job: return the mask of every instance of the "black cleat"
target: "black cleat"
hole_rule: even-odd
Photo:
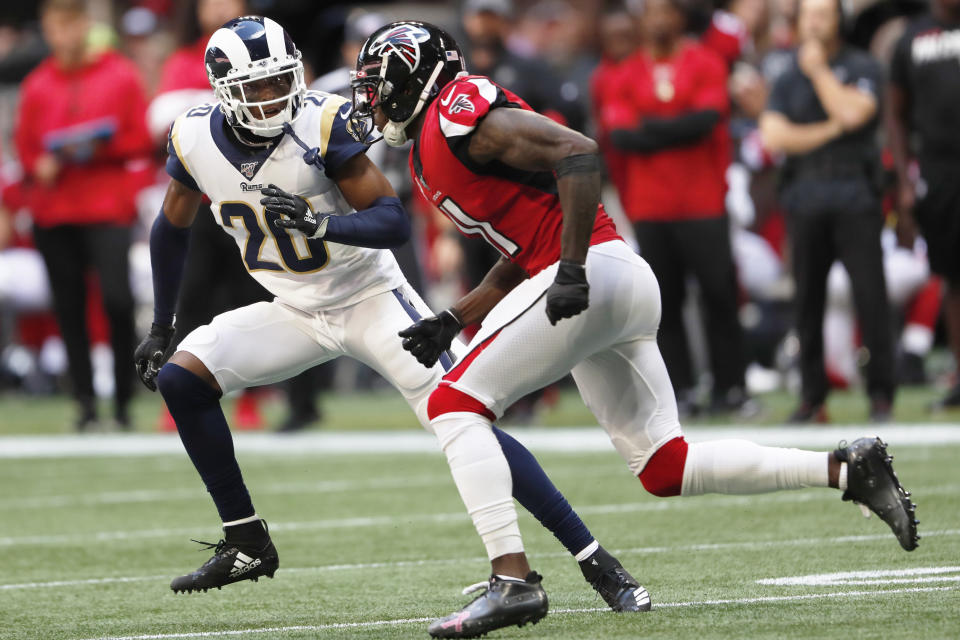
[[[920,538],[917,532],[918,521],[914,518],[916,506],[910,499],[910,495],[900,483],[892,467],[892,457],[887,454],[885,443],[878,438],[861,438],[848,445],[842,443],[834,453],[836,459],[847,464],[847,488],[841,499],[860,504],[877,514],[892,530],[902,547],[907,551],[911,551],[917,547]]]
[[[589,557],[579,563],[581,571],[585,578],[614,612],[645,612],[651,610],[651,600],[647,591],[630,573],[625,570],[617,559],[611,555],[601,546]]]
[[[215,587],[219,589],[223,586],[248,579],[257,582],[260,576],[272,578],[279,565],[277,552],[269,536],[265,521],[259,521],[225,528],[225,538],[216,543],[194,541],[206,545],[205,549],[214,549],[214,555],[197,570],[189,574],[175,578],[170,586],[175,593],[186,592],[205,591]]]
[[[482,636],[491,631],[514,624],[520,627],[529,622],[535,624],[547,614],[548,606],[547,595],[541,585],[542,576],[532,571],[524,581],[514,580],[505,580],[493,575],[488,582],[479,583],[463,590],[465,595],[479,589],[485,589],[484,593],[460,610],[441,619],[436,620],[429,625],[428,632],[433,638],[473,638]]]

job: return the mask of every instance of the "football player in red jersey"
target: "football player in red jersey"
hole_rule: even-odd
[[[672,388],[656,342],[660,313],[659,288],[649,266],[621,240],[599,202],[601,177],[595,142],[532,111],[523,100],[484,77],[466,75],[460,50],[445,31],[423,22],[397,22],[372,34],[360,52],[355,73],[353,135],[366,141],[375,125],[389,144],[398,146],[413,139],[409,166],[422,195],[441,209],[464,234],[481,235],[503,255],[479,286],[441,314],[421,320],[400,333],[404,348],[430,367],[465,324],[483,321],[465,356],[446,375],[429,399],[428,412],[463,500],[486,547],[494,571],[481,595],[461,610],[429,625],[433,637],[474,637],[500,627],[537,621],[547,613],[547,597],[525,557],[513,503],[509,469],[490,426],[514,400],[571,372],[584,399],[644,487],[654,495],[743,494],[814,486],[842,488],[843,498],[867,505],[891,527],[907,551],[918,544],[912,503],[895,476],[882,440],[864,437],[831,453],[767,447],[740,440],[688,443],[683,438]]]

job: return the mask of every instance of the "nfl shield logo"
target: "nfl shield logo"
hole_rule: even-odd
[[[258,162],[250,162],[248,163],[242,163],[240,169],[241,173],[249,179],[251,179],[255,173],[257,168]]]

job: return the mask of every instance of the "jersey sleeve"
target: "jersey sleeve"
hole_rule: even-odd
[[[443,91],[437,100],[440,129],[447,139],[469,136],[491,110],[501,107],[520,107],[509,99],[504,90],[485,77],[468,77],[454,82]]]
[[[366,145],[357,141],[350,132],[350,126],[349,119],[352,107],[350,101],[340,97],[332,95],[325,100],[323,105],[320,125],[321,131],[321,151],[326,169],[330,172],[334,172],[352,157],[367,150]]]
[[[169,131],[167,148],[168,156],[166,163],[166,172],[174,179],[192,189],[198,191],[202,191],[194,178],[188,169],[186,163],[180,143],[180,131],[184,115],[180,115],[174,122]]]

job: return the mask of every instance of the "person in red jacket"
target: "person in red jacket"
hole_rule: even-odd
[[[110,327],[116,383],[114,416],[120,427],[129,428],[128,404],[132,391],[132,361],[134,346],[134,303],[130,287],[128,257],[131,229],[135,216],[135,180],[131,180],[133,164],[151,152],[145,121],[146,99],[134,65],[113,51],[94,53],[87,46],[89,21],[83,0],[45,0],[40,9],[41,27],[53,54],[24,79],[18,112],[15,141],[26,179],[32,183],[31,194],[35,241],[48,269],[57,319],[67,350],[73,394],[79,406],[78,430],[90,429],[96,421],[88,338],[84,312],[87,294],[85,278],[91,268],[97,272]]]
[[[686,20],[682,9],[675,0],[647,0],[643,13],[644,46],[623,63],[623,77],[632,81],[620,83],[620,108],[607,110],[610,116],[625,119],[606,123],[612,144],[625,154],[627,185],[620,197],[629,220],[633,221],[641,253],[653,269],[661,286],[663,315],[658,340],[683,414],[698,410],[693,394],[696,387],[682,314],[688,272],[696,278],[702,293],[710,365],[713,376],[711,410],[722,412],[745,410],[749,405],[745,394],[742,331],[738,321],[736,277],[725,210],[726,174],[731,152],[727,123],[729,112],[726,63],[712,51],[684,36]]]

